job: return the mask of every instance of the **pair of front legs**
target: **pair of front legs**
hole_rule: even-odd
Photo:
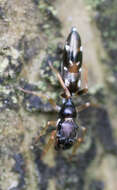
[[[55,111],[61,110],[60,109],[59,105],[58,107],[54,100],[50,97],[44,94],[39,93],[30,91],[28,90],[23,89],[20,87],[18,87],[18,90],[23,91],[25,93],[31,94],[37,96],[41,97],[42,98],[47,98],[49,102],[53,107]],[[59,72],[55,69],[50,61],[48,63],[51,68],[56,75],[62,87],[65,91],[66,97],[69,98],[71,97],[71,95],[68,88],[66,86]],[[85,88],[84,88],[80,90],[77,90],[79,91],[75,94],[79,95],[82,95],[87,93],[88,92],[87,77],[87,71],[86,66],[84,66],[85,70],[84,77],[85,84]],[[86,106],[87,108],[87,103]],[[84,108],[84,105],[83,106]]]

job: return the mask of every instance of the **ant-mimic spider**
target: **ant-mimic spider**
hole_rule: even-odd
[[[76,32],[76,28],[72,28],[72,29],[68,37],[64,48],[63,55],[63,62],[61,66],[61,74],[54,68],[50,60],[49,62],[48,62],[51,68],[56,75],[61,85],[64,90],[64,93],[62,94],[63,100],[63,104],[61,107],[56,104],[53,99],[45,95],[20,88],[18,89],[26,93],[27,93],[39,96],[43,98],[47,97],[48,101],[51,103],[54,108],[58,113],[58,117],[57,121],[48,121],[48,122],[45,128],[41,131],[40,135],[36,138],[35,142],[37,142],[49,126],[56,126],[56,128],[52,133],[48,143],[45,147],[42,156],[44,156],[50,147],[53,143],[55,140],[55,149],[57,150],[64,149],[62,150],[68,149],[74,145],[72,152],[72,155],[74,155],[77,149],[83,140],[84,134],[85,136],[86,128],[84,127],[79,127],[79,126],[76,122],[77,112],[82,110],[90,106],[90,103],[87,103],[76,108],[72,100],[72,96],[74,93],[80,95],[85,93],[88,91],[87,82],[87,77],[85,73],[85,79],[86,85],[84,89],[80,89],[81,85],[80,86],[81,81],[81,77],[82,57],[82,50],[80,37],[77,31]],[[80,132],[81,129],[81,133]]]
[[[72,96],[73,94],[80,95],[85,94],[88,92],[87,77],[87,71],[86,67],[82,62],[82,49],[80,36],[75,27],[73,27],[66,41],[63,52],[63,61],[61,65],[61,75],[56,71],[57,76],[59,76],[58,78],[61,83],[61,78],[60,80],[61,76],[63,81],[64,82],[67,89],[66,89],[65,88],[65,93],[62,94],[62,97],[66,97],[66,94],[68,94],[68,91],[66,90],[68,89],[70,93]],[[83,66],[85,70],[84,77],[85,84],[85,88],[81,89],[81,78],[82,66]],[[52,65],[50,61],[49,64],[53,71],[55,72],[55,70]]]

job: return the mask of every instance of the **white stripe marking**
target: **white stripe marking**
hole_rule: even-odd
[[[70,48],[70,46],[69,45],[65,45],[65,48],[68,52]]]
[[[65,79],[65,85],[68,86],[69,86],[70,83],[69,83],[68,79]]]
[[[78,66],[80,63],[81,62],[77,62],[76,65]]]
[[[70,59],[69,64],[70,62],[70,66],[73,66],[73,63]]]
[[[81,85],[81,80],[79,80],[78,83],[78,87],[82,86]]]
[[[67,67],[64,67],[64,70],[67,71],[68,70]]]
[[[77,31],[76,27],[74,27],[73,26],[72,31]]]
[[[80,73],[82,70],[82,68],[80,68],[79,71]]]
[[[83,47],[81,45],[80,47],[80,51],[82,52],[83,51]]]

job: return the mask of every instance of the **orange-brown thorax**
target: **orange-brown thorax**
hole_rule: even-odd
[[[70,65],[69,69],[68,69],[70,73],[78,73],[78,65],[75,63],[74,62],[72,66]]]

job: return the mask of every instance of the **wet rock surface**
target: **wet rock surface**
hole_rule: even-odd
[[[25,185],[25,178],[24,180],[25,176],[25,170],[24,165],[25,167],[24,160],[21,154],[19,153],[20,154],[15,154],[13,157],[15,161],[15,165],[14,166],[12,169],[13,171],[19,174],[19,183],[16,187],[9,189],[12,190],[16,190],[23,189]]]
[[[104,183],[101,181],[92,180],[91,185],[90,183],[89,189],[94,190],[103,190],[104,188]]]
[[[3,49],[2,49],[0,57],[0,77],[1,81],[2,81],[6,80],[4,81],[16,79],[17,75],[21,72],[22,66],[22,64],[20,58],[20,52],[16,49],[12,47],[7,47]]]

